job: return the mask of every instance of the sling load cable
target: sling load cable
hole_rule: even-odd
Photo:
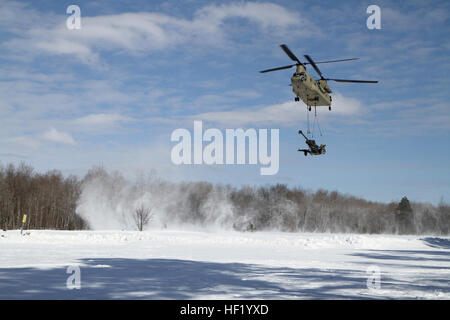
[[[311,133],[310,128],[309,113],[309,108],[308,105],[306,109],[307,111],[307,134],[310,134]]]
[[[314,138],[315,128],[317,124],[317,127],[319,131],[320,136],[322,137],[323,135],[322,131],[320,127],[319,120],[318,121],[316,106],[315,107],[315,116],[314,120],[313,129],[312,137]]]
[[[310,128],[310,124],[309,113],[308,106],[306,110],[307,112],[307,134],[310,134],[311,133]]]

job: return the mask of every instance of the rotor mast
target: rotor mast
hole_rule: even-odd
[[[302,64],[297,64],[296,67],[296,73],[306,72],[306,67]]]

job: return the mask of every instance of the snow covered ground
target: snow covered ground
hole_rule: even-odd
[[[410,299],[450,299],[450,238],[441,237],[377,235],[315,234],[264,232],[247,233],[216,231],[183,231],[165,230],[141,232],[121,231],[37,231],[31,230],[29,235],[21,236],[19,231],[0,232],[0,299],[243,299],[388,299],[393,298]],[[66,285],[67,280],[72,274],[67,272],[69,266],[79,266],[81,288],[69,290]],[[370,271],[380,269],[380,287],[376,289],[377,275]]]

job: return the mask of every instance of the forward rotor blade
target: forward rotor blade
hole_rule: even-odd
[[[304,56],[313,67],[315,70],[319,75],[323,80],[323,76],[321,72],[315,63],[309,55],[304,55]]]
[[[270,72],[279,70],[288,69],[294,66],[296,66],[296,64],[294,64],[292,65],[280,67],[269,69],[263,70],[258,72],[263,73]]]
[[[332,79],[328,78],[324,80],[330,80],[338,82],[357,83],[378,83],[378,81],[359,80],[355,80],[341,79]]]
[[[346,61],[357,60],[361,58],[350,58],[348,59],[333,60],[327,61],[315,61],[316,64],[329,63],[339,62]],[[308,64],[310,63],[306,63],[304,64]]]
[[[295,61],[300,64],[302,63],[299,60],[290,50],[285,44],[284,44],[280,45],[280,46],[285,53],[294,61]]]

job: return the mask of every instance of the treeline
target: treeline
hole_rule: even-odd
[[[229,196],[237,217],[242,217],[246,224],[239,223],[235,224],[235,228],[240,229],[244,228],[248,230],[275,229],[292,232],[314,232],[388,234],[433,234],[446,235],[450,233],[450,206],[443,204],[436,206],[417,203],[412,203],[405,197],[398,203],[393,202],[388,204],[372,202],[351,196],[343,195],[335,191],[319,190],[315,192],[306,191],[300,188],[288,188],[284,185],[271,186],[233,190]]]
[[[206,183],[184,183],[171,189],[179,191],[171,206],[165,209],[168,214],[176,217],[181,221],[206,225],[218,221],[223,225],[231,224],[234,229],[244,231],[269,230],[276,230],[288,232],[314,232],[388,234],[427,234],[448,235],[450,231],[450,206],[442,203],[438,206],[428,204],[412,203],[405,197],[398,203],[377,203],[341,194],[335,191],[319,190],[315,192],[308,191],[301,188],[290,188],[282,184],[267,186],[234,188]]]
[[[194,182],[172,183],[161,180],[154,176],[141,176],[135,183],[130,183],[118,172],[109,173],[101,168],[94,168],[88,172],[88,179],[84,179],[83,193],[80,200],[79,213],[88,220],[98,222],[93,228],[102,228],[102,221],[115,219],[120,228],[133,228],[130,217],[136,208],[144,206],[152,210],[155,215],[150,224],[163,227],[180,226],[187,224],[199,226],[214,226],[242,231],[277,230],[289,232],[331,232],[352,233],[425,234],[448,235],[450,231],[450,206],[444,203],[434,206],[430,204],[412,203],[405,197],[400,202],[384,203],[373,202],[351,196],[343,195],[335,191],[318,190],[314,192],[298,188],[290,188],[283,184],[235,188],[228,185],[213,184],[206,182]],[[97,219],[99,208],[103,208],[102,219]]]
[[[64,177],[58,170],[42,174],[35,173],[31,167],[22,164],[17,167],[10,165],[0,168],[0,227],[4,229],[20,229],[23,213],[29,216],[29,229],[114,229],[143,230],[146,226],[141,222],[148,219],[140,219],[140,225],[136,228],[136,214],[143,210],[152,214],[147,223],[155,228],[167,228],[188,225],[207,227],[213,226],[243,231],[278,230],[288,232],[325,232],[387,234],[425,234],[450,235],[450,206],[442,202],[438,205],[411,202],[405,197],[399,202],[385,203],[373,202],[327,190],[309,191],[298,187],[290,188],[282,184],[263,186],[246,186],[238,188],[226,185],[197,182],[172,183],[160,179],[154,175],[140,175],[134,183],[126,179],[118,172],[108,172],[101,167],[92,168],[81,181],[75,176]]]
[[[27,214],[27,223],[26,227],[30,229],[63,229],[67,230],[82,229],[86,228],[87,224],[76,212],[77,202],[81,193],[81,184],[77,177],[71,176],[66,178],[58,171],[51,171],[44,174],[35,173],[32,167],[22,164],[16,167],[11,164],[4,167],[0,166],[0,228],[4,230],[21,228],[23,215]]]

